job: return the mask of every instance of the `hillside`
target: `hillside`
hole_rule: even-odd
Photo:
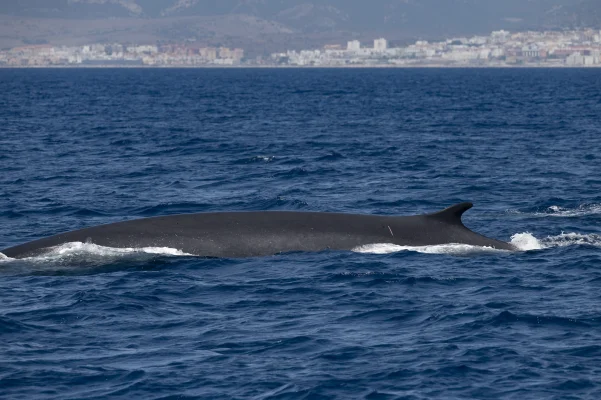
[[[125,42],[193,40],[213,45],[228,44],[251,47],[251,52],[281,50],[300,45],[319,46],[329,42],[343,43],[348,39],[370,40],[377,36],[383,35],[392,40],[403,41],[419,38],[427,39],[484,33],[499,29],[514,30],[547,28],[558,28],[566,26],[597,26],[601,20],[601,0],[373,0],[369,1],[325,0],[318,2],[298,0],[13,0],[0,3],[0,15],[5,22],[0,27],[0,47],[8,47],[25,43],[67,43],[96,42],[110,40]]]
[[[545,25],[552,27],[556,27],[559,26],[567,28],[593,27],[601,29],[601,0],[585,0],[576,4],[561,7],[557,7],[546,14],[544,20]]]

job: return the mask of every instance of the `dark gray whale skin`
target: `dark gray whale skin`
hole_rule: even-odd
[[[454,243],[493,247],[497,249],[516,250],[511,244],[486,237],[473,232],[464,226],[461,220],[462,214],[472,207],[472,203],[461,203],[436,213],[412,216],[389,216],[345,214],[339,213],[261,211],[253,212],[231,212],[188,214],[147,218],[103,225],[60,234],[3,250],[2,253],[11,258],[23,258],[37,256],[49,251],[51,247],[71,242],[85,242],[116,248],[169,247],[197,256],[227,258],[257,257],[297,251],[310,252],[329,250],[351,250],[360,246],[381,243],[387,243],[406,246],[418,246]]]

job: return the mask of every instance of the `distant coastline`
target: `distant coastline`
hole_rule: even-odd
[[[159,66],[145,65],[52,65],[30,66],[12,66],[0,65],[0,69],[18,69],[22,70],[27,69],[39,70],[44,69],[146,69],[152,70],[171,69],[222,69],[226,70],[247,69],[303,69],[307,70],[330,69],[594,69],[601,68],[601,64],[589,65],[562,65],[552,64],[530,65],[435,65],[422,64],[424,65],[358,65],[336,66],[308,66],[286,65],[237,65],[233,66],[215,65],[192,66],[182,65]]]

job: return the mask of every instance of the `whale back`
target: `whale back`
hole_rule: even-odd
[[[51,247],[71,242],[87,242],[102,246],[120,248],[165,247],[177,249],[189,254],[212,257],[247,257],[262,256],[294,251],[351,250],[359,246],[377,243],[417,246],[457,243],[511,250],[513,245],[486,237],[472,231],[461,222],[462,215],[474,205],[466,201],[435,213],[412,216],[379,216],[308,212],[273,211],[205,213],[184,215],[164,216],[125,221],[68,232],[16,246],[2,251],[7,257],[20,258],[29,257],[41,254]]]

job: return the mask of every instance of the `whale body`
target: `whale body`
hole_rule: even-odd
[[[93,227],[60,234],[13,247],[0,251],[10,258],[23,258],[41,255],[55,247],[69,242],[85,242],[107,247],[122,248],[165,247],[176,249],[191,255],[224,258],[258,257],[296,251],[309,252],[328,250],[351,250],[365,245],[386,243],[404,246],[423,246],[455,243],[489,247],[506,250],[516,250],[514,246],[505,242],[489,238],[473,232],[464,226],[461,220],[463,213],[472,207],[472,203],[460,203],[437,213],[411,216],[396,216],[362,215],[338,213],[271,211],[202,213],[154,217],[127,221]]]

